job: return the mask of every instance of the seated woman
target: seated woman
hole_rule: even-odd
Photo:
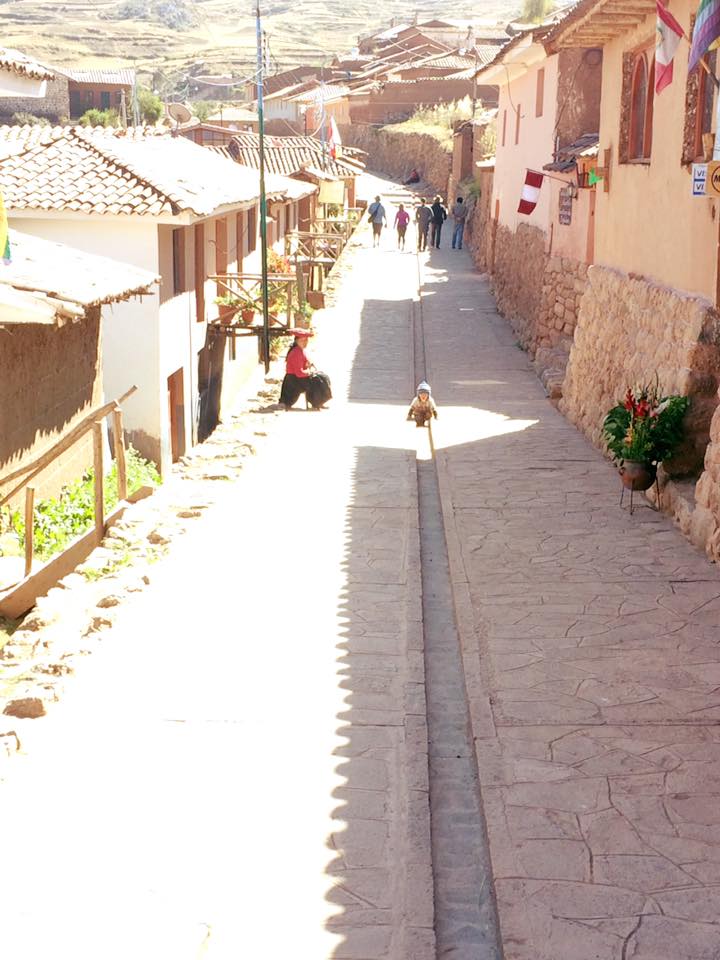
[[[413,168],[410,173],[409,177],[406,179],[405,183],[406,185],[413,184],[420,182],[420,176],[416,168]]]
[[[329,378],[324,374],[317,371],[305,352],[309,337],[314,335],[313,331],[296,329],[294,342],[286,357],[286,373],[281,387],[280,402],[288,411],[303,393],[312,407],[316,409],[324,409],[324,403],[332,397]]]

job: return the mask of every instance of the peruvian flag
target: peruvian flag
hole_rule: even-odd
[[[328,145],[329,153],[332,159],[337,159],[338,153],[338,149],[342,143],[339,131],[334,117],[330,117],[328,127]]]
[[[657,95],[672,82],[673,75],[673,59],[681,38],[685,35],[683,29],[660,0],[656,0],[657,14],[657,32],[655,62],[655,91]]]
[[[536,206],[544,177],[544,175],[535,171],[527,170],[521,198],[518,209],[518,213],[527,214],[531,214]]]

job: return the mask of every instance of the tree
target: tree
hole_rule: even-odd
[[[208,119],[215,111],[215,105],[213,102],[200,100],[193,103],[190,105],[195,116],[202,122]]]
[[[140,87],[137,95],[139,108],[142,120],[149,124],[155,124],[163,114],[164,110],[164,106],[161,98],[148,88]]]
[[[540,23],[547,17],[554,7],[552,0],[524,0],[521,18],[522,22],[529,23]]]

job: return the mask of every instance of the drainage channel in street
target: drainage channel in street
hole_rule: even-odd
[[[499,960],[502,956],[491,875],[490,860],[464,678],[459,634],[456,625],[449,565],[435,459],[417,459],[422,577],[422,591],[429,757],[431,829],[437,957],[455,960]],[[426,370],[421,302],[416,303],[414,312],[414,361],[416,382],[426,379]]]

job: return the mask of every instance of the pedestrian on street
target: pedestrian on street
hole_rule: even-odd
[[[423,427],[433,418],[437,419],[438,415],[437,407],[432,397],[430,386],[425,380],[418,384],[416,395],[411,403],[407,416],[408,421],[415,420],[417,428]]]
[[[381,202],[380,196],[376,196],[374,202],[369,206],[368,210],[369,220],[371,221],[373,234],[373,247],[379,246],[381,234],[383,226],[387,224],[386,212]]]
[[[286,372],[281,388],[280,403],[289,411],[302,394],[306,395],[307,400],[314,409],[324,409],[324,404],[332,397],[330,381],[327,375],[318,371],[305,352],[309,337],[314,336],[314,331],[296,328],[293,344],[286,356]]]
[[[397,231],[398,239],[398,249],[405,250],[405,240],[407,228],[410,220],[410,216],[405,209],[403,204],[401,203],[398,208],[395,219],[395,227]]]
[[[431,209],[427,204],[426,200],[423,196],[415,213],[415,220],[417,227],[417,246],[418,252],[426,250],[429,226],[432,219],[432,213]]]
[[[440,242],[442,227],[448,215],[447,211],[440,196],[436,196],[431,207],[432,218],[431,222],[432,228],[430,242],[432,247],[440,248]]]
[[[468,208],[464,202],[462,197],[458,197],[452,209],[452,214],[454,221],[454,227],[452,239],[452,249],[462,249],[462,244],[465,224]]]

